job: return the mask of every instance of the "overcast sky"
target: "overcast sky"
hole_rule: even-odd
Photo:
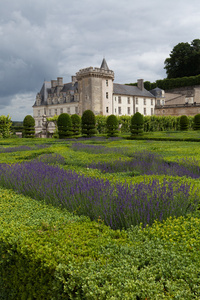
[[[31,114],[36,95],[40,90],[44,80],[55,79],[60,76],[64,77],[64,83],[70,82],[72,76],[81,69],[89,66],[100,67],[103,57],[105,57],[109,68],[115,72],[115,83],[122,83],[136,82],[140,78],[152,82],[156,80],[165,78],[164,62],[175,45],[181,42],[189,42],[200,37],[200,0],[194,0],[138,0],[70,0],[0,0],[0,115],[10,115],[13,121],[22,121],[27,114]]]

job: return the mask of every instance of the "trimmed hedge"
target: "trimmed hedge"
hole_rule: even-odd
[[[0,211],[0,298],[12,300],[39,299],[37,300],[50,299],[56,300],[65,299],[143,299],[200,299],[200,281],[199,272],[200,264],[198,250],[200,246],[200,220],[199,215],[170,219],[163,223],[156,222],[152,227],[144,229],[140,227],[134,227],[127,232],[114,231],[103,225],[101,219],[96,223],[61,210],[40,203],[34,200],[27,198],[8,190],[0,189],[1,204]]]

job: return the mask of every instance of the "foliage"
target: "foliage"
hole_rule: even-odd
[[[194,120],[193,123],[194,121],[193,129],[196,130],[200,130],[200,114],[198,114],[194,116]]]
[[[11,118],[8,114],[7,116],[1,115],[0,118],[0,138],[7,138],[11,136],[11,129],[12,123]]]
[[[33,138],[35,135],[35,122],[34,118],[30,115],[28,115],[24,118],[23,122],[24,132],[24,137],[27,138]]]
[[[106,116],[101,115],[97,115],[96,117],[95,115],[96,123],[96,128],[99,134],[105,134],[106,132]]]
[[[137,112],[132,116],[131,121],[131,134],[134,135],[142,135],[143,133],[144,124],[144,120],[143,115],[142,115],[138,112]]]
[[[182,115],[180,118],[180,130],[184,131],[188,130],[189,125],[189,121],[187,116],[186,115]]]
[[[107,136],[112,137],[117,136],[118,134],[118,130],[117,132],[118,126],[118,121],[116,116],[114,115],[109,115],[106,120]]]
[[[118,116],[118,120],[121,127],[120,129],[121,133],[130,133],[131,117],[129,116]]]
[[[61,113],[63,114],[60,114],[57,120],[58,132],[59,138],[62,139],[70,137],[72,134],[71,130],[72,128],[72,123],[70,115],[66,113]]]
[[[83,114],[81,119],[82,135],[85,136],[90,137],[96,134],[96,121],[94,113],[90,110],[85,110]]]
[[[173,49],[170,54],[170,57],[165,60],[165,67],[168,79],[169,78],[179,78],[187,76],[195,76],[200,74],[200,40],[196,39],[191,42],[191,44],[187,43],[183,43],[183,42],[176,45]]]
[[[71,114],[72,128],[72,135],[75,136],[79,135],[80,133],[81,122],[81,118],[78,116],[80,115],[74,114],[72,116]]]

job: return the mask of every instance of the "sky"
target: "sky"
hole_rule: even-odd
[[[200,0],[142,0],[138,1],[134,0],[75,0],[71,1],[67,0],[0,0],[0,115],[9,115],[13,121],[22,121],[27,114],[33,115],[32,107],[35,101],[36,95],[40,90],[44,81],[49,81],[58,77],[63,77],[64,84],[71,81],[71,76],[76,74],[80,69],[88,67],[100,67],[102,60],[106,59],[109,68],[115,72],[115,83],[132,83],[141,78],[152,82],[166,77],[164,62],[176,44],[183,42],[190,42],[200,38]]]

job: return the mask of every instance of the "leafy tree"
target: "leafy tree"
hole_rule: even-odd
[[[167,75],[167,79],[189,76],[194,76],[200,74],[200,39],[196,39],[191,42],[191,44],[187,43],[183,43],[183,42],[176,45],[171,52],[169,58],[166,58],[165,62],[164,62]]]
[[[90,110],[85,110],[83,114],[81,120],[81,127],[82,135],[84,135],[88,137],[90,137],[96,134],[96,129],[95,124],[96,126],[96,121],[94,113]]]
[[[186,115],[182,115],[180,118],[180,130],[184,131],[188,130],[189,124],[189,120],[187,116]]]
[[[144,120],[143,115],[138,112],[137,112],[132,116],[131,120],[131,124],[130,128],[132,136],[133,135],[139,135],[143,134],[144,122]]]
[[[8,116],[10,115],[4,116],[6,115],[1,115],[0,118],[0,138],[6,138],[10,137],[11,133],[11,128],[12,124],[11,117]]]
[[[118,126],[118,121],[116,116],[112,114],[113,115],[108,116],[106,120],[107,136],[113,137],[118,135],[118,130],[117,132]]]
[[[194,121],[193,129],[196,130],[200,130],[200,114],[198,114],[194,116],[194,118],[193,123]]]
[[[58,132],[59,138],[62,139],[70,137],[72,134],[71,130],[72,128],[72,123],[70,115],[66,113],[63,113],[59,115],[57,120]]]
[[[31,138],[35,137],[35,122],[34,118],[30,115],[28,115],[24,118],[23,122],[24,132],[24,137],[27,138]]]
[[[72,133],[75,137],[76,136],[80,134],[81,118],[78,116],[80,115],[74,114],[72,116],[71,114],[72,128]]]

